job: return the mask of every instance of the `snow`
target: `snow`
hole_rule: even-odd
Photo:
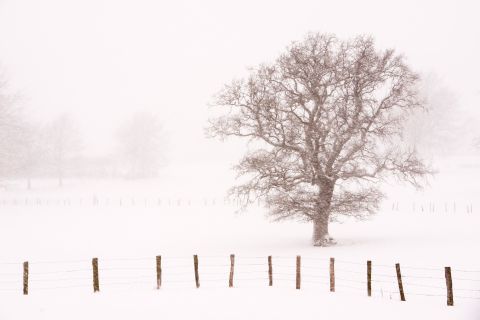
[[[346,221],[332,224],[330,230],[338,244],[327,249],[310,246],[311,225],[291,221],[272,223],[264,216],[265,208],[254,206],[244,213],[235,213],[237,205],[224,199],[225,188],[231,184],[232,174],[218,167],[166,168],[160,179],[148,181],[94,181],[66,180],[64,188],[58,189],[54,180],[34,181],[34,190],[26,191],[22,181],[9,182],[0,194],[1,251],[0,266],[0,319],[81,319],[92,318],[141,319],[194,317],[211,319],[312,318],[344,319],[359,315],[373,319],[431,318],[436,319],[477,319],[480,314],[480,259],[478,255],[480,216],[476,195],[477,158],[438,161],[440,172],[423,192],[392,184],[384,187],[389,196],[378,215],[367,221]],[[447,308],[444,266],[452,267],[455,306]],[[91,260],[94,256],[99,258],[101,293],[92,293]],[[398,262],[401,266],[407,302],[400,302],[394,266]],[[22,261],[30,262],[29,296],[22,296]],[[328,275],[329,257],[335,257],[336,293],[329,293]],[[161,290],[156,290],[155,256],[162,254],[163,281]],[[366,260],[372,260],[373,297],[366,297]],[[302,289],[295,290],[295,255],[302,256]],[[192,254],[199,254],[201,288],[195,289]],[[236,254],[234,288],[228,288],[229,256]],[[273,287],[268,287],[267,255],[273,255]]]
[[[235,288],[218,290],[210,289],[196,289],[149,291],[142,292],[117,290],[98,294],[83,294],[74,297],[66,294],[48,298],[41,296],[18,297],[10,299],[6,305],[4,301],[0,317],[5,320],[30,318],[32,314],[38,319],[112,319],[185,319],[189,318],[208,319],[326,319],[349,319],[353,316],[362,318],[381,319],[406,319],[414,317],[414,319],[474,319],[480,309],[447,308],[447,306],[428,303],[414,304],[406,302],[402,303],[391,300],[381,300],[342,294],[323,294],[317,290],[304,290],[268,288],[248,289]]]

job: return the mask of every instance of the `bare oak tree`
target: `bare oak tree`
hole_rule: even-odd
[[[402,147],[398,142],[402,132],[402,124],[411,111],[423,107],[417,91],[418,76],[409,68],[402,56],[394,54],[394,50],[379,51],[375,47],[372,38],[363,36],[347,41],[338,40],[334,35],[309,34],[303,42],[294,43],[273,63],[254,68],[247,79],[236,80],[225,86],[216,98],[215,104],[225,109],[225,115],[211,120],[208,130],[210,135],[225,138],[231,136],[244,137],[254,142],[256,149],[245,156],[237,166],[240,175],[247,178],[246,182],[233,188],[232,192],[242,200],[245,206],[258,198],[265,199],[271,214],[277,219],[296,218],[314,222],[313,245],[324,246],[333,242],[327,231],[329,222],[339,215],[363,217],[376,211],[383,195],[377,183],[392,175],[419,187],[429,170],[413,151]]]

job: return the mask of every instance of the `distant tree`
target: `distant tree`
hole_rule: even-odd
[[[398,143],[404,121],[411,111],[422,107],[417,88],[418,77],[405,62],[403,57],[390,50],[380,51],[375,48],[372,38],[363,36],[347,41],[338,40],[334,35],[310,34],[304,41],[292,44],[274,63],[262,65],[252,70],[248,78],[234,81],[223,89],[216,98],[215,104],[225,109],[225,115],[210,121],[209,134],[222,138],[233,136],[245,138],[255,142],[255,150],[247,154],[237,167],[239,174],[246,177],[246,182],[233,188],[232,193],[240,198],[245,206],[258,198],[264,198],[272,215],[277,219],[296,218],[313,222],[313,244],[317,246],[329,245],[332,241],[328,232],[329,222],[339,215],[363,217],[376,211],[383,196],[378,183],[392,175],[419,187],[422,179],[429,173],[429,169],[417,156],[414,150],[404,148]]]
[[[77,126],[73,119],[67,114],[62,114],[45,127],[44,134],[47,161],[58,179],[58,185],[63,187],[63,182],[65,175],[68,170],[72,160],[80,153],[82,145],[81,140]]]
[[[0,176],[12,176],[16,169],[17,162],[16,162],[23,139],[24,132],[23,117],[21,110],[17,103],[17,100],[15,96],[7,92],[7,82],[1,73],[0,75]]]
[[[452,91],[435,76],[430,74],[422,78],[419,91],[424,101],[425,108],[416,110],[408,120],[405,126],[405,140],[416,148],[421,153],[440,156],[456,154],[466,148],[471,147],[468,143],[469,132],[472,128],[466,124],[468,119],[465,112],[460,112],[459,106]],[[465,138],[459,142],[458,136]]]
[[[43,138],[41,128],[31,123],[25,123],[22,132],[21,143],[17,157],[17,175],[26,179],[27,183],[27,189],[31,189],[32,183],[31,184],[32,178],[45,164],[45,155],[46,149]]]
[[[126,167],[127,177],[132,178],[146,178],[158,175],[158,171],[164,162],[164,152],[165,142],[163,129],[159,119],[156,115],[146,112],[138,112],[133,115],[132,118],[125,122],[119,130],[117,135],[119,147],[120,158]]]
[[[473,139],[472,142],[472,147],[476,150],[480,150],[480,137],[477,137]]]

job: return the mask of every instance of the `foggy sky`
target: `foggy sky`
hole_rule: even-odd
[[[477,114],[480,100],[479,74],[480,70],[480,26],[476,1],[341,1],[190,1],[48,0],[0,0],[0,62],[10,81],[11,88],[24,96],[23,103],[31,112],[33,118],[44,121],[62,112],[69,112],[78,119],[88,153],[100,154],[109,148],[116,128],[135,110],[150,110],[158,113],[168,133],[170,161],[210,162],[214,153],[221,159],[229,159],[236,145],[205,139],[203,132],[209,113],[207,104],[224,83],[246,74],[247,67],[271,61],[292,41],[302,39],[309,31],[330,32],[342,37],[352,37],[361,33],[373,34],[380,48],[392,47],[405,55],[413,68],[422,73],[434,73],[455,93],[461,112],[468,110]]]

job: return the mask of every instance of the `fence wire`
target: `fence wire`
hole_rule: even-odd
[[[29,261],[28,285],[30,291],[55,290],[81,288],[92,290],[92,265],[88,259],[77,259],[73,260],[37,260]],[[154,289],[157,285],[156,261],[154,257],[119,257],[99,259],[99,280],[101,288],[124,286],[134,287],[139,286]],[[407,265],[401,265],[404,291],[406,296],[441,297],[446,298],[446,287],[445,278],[431,274],[445,271],[441,268]],[[235,257],[233,280],[234,286],[268,285],[269,280],[267,256],[240,256]],[[162,287],[172,287],[185,285],[193,287],[195,283],[193,257],[162,256]],[[335,259],[335,287],[340,291],[350,290],[367,292],[367,275],[366,262]],[[228,285],[230,269],[229,256],[213,255],[199,256],[199,269],[200,285],[223,287]],[[330,283],[329,263],[330,258],[310,256],[302,256],[300,283],[302,287],[316,287],[328,290]],[[371,282],[373,296],[382,297],[387,294],[399,296],[397,277],[394,265],[373,263]],[[459,277],[453,276],[453,291],[461,293],[453,297],[457,299],[480,300],[480,270],[463,268],[461,269],[452,269],[452,273],[463,275]],[[295,256],[272,256],[272,280],[274,286],[294,287],[296,283],[296,269]],[[23,277],[22,262],[0,261],[0,292],[10,294],[22,291]],[[376,267],[380,267],[381,272],[375,273]],[[391,273],[387,272],[390,267]]]

